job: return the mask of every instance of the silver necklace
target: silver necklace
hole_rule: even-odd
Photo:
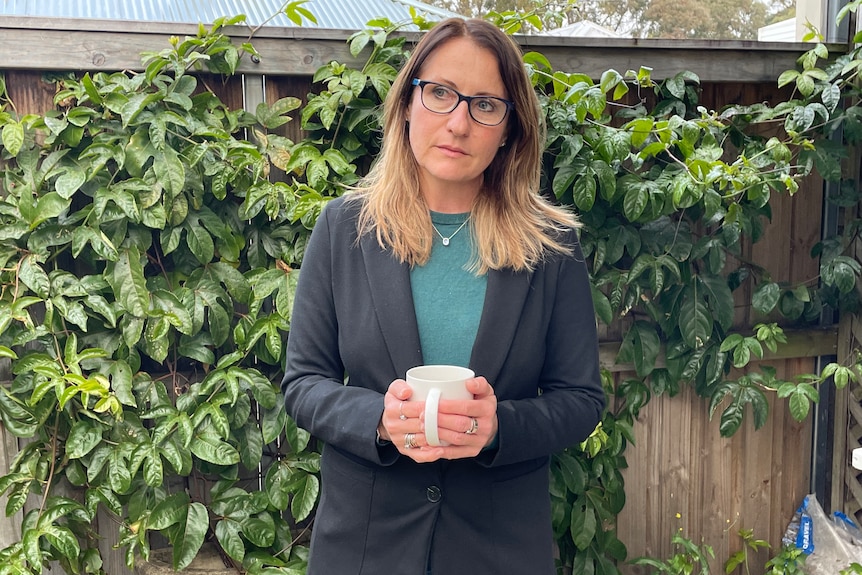
[[[443,246],[449,246],[451,239],[466,225],[470,218],[469,215],[456,230],[451,234],[447,237],[442,235],[432,221],[432,226],[435,231],[442,241]]]

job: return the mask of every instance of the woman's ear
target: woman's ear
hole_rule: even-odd
[[[501,142],[499,146],[501,148],[506,146],[510,129],[510,127],[507,123],[507,126],[505,127]]]

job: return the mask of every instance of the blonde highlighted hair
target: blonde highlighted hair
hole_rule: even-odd
[[[482,20],[453,18],[441,22],[423,36],[393,84],[384,103],[382,151],[368,175],[347,197],[363,201],[357,226],[359,234],[374,233],[382,248],[389,249],[403,262],[413,265],[423,265],[429,258],[434,235],[429,210],[419,189],[419,169],[410,147],[407,124],[407,110],[414,87],[410,84],[427,58],[437,47],[454,38],[467,38],[494,54],[499,64],[500,75],[515,106],[508,118],[506,145],[500,148],[484,174],[484,183],[471,208],[471,222],[476,250],[473,269],[481,275],[491,269],[532,270],[550,253],[571,253],[571,247],[560,242],[563,231],[579,226],[572,213],[545,200],[539,193],[544,132],[541,109],[524,67],[520,50],[514,41],[493,25]]]

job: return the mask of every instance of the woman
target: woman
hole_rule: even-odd
[[[307,248],[295,301],[283,385],[287,412],[304,428],[326,443],[321,463],[322,495],[313,528],[309,574],[444,575],[553,574],[554,569],[549,492],[549,455],[583,440],[595,427],[605,406],[598,365],[596,328],[587,273],[577,241],[575,218],[538,196],[543,133],[540,110],[515,43],[485,21],[452,19],[438,24],[424,36],[392,86],[385,103],[383,147],[377,163],[360,188],[326,205]],[[403,379],[408,368],[422,364],[452,364],[470,367],[478,376],[466,382],[474,400],[440,400],[438,421],[439,439],[449,445],[432,448],[424,438],[423,402],[406,402],[412,392]]]

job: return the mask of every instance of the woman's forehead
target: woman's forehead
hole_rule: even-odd
[[[476,93],[501,93],[505,89],[499,69],[500,65],[495,53],[466,37],[452,38],[434,48],[419,68],[419,75],[422,79],[440,82],[469,94]]]

